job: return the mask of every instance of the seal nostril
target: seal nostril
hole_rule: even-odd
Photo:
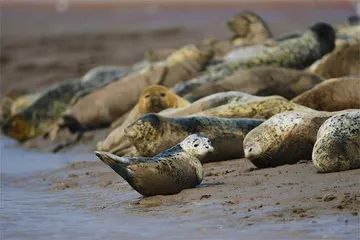
[[[251,149],[250,147],[249,152],[252,152],[252,148]]]

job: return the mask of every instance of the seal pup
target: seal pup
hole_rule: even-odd
[[[240,91],[259,96],[279,95],[289,99],[291,99],[315,86],[323,81],[323,80],[320,76],[300,70],[291,69],[276,67],[255,67],[248,70],[241,70],[228,77],[213,83],[204,84],[184,96],[184,98],[192,102],[201,98],[215,93],[229,91]]]
[[[329,53],[311,65],[306,71],[317,74],[327,79],[332,78],[341,77],[349,75],[360,75],[360,39],[353,39],[347,40],[338,39],[336,42],[336,46],[335,50]]]
[[[312,159],[315,166],[318,171],[323,173],[332,172],[344,171],[352,169],[360,168],[360,110],[357,111],[344,113],[335,115],[325,121],[320,128],[317,135],[317,139],[312,152]]]
[[[114,82],[103,88],[93,92],[80,100],[65,112],[55,128],[67,128],[72,132],[82,132],[93,129],[107,127],[114,121],[132,109],[137,103],[142,91],[147,87],[156,84],[162,85],[166,87],[172,86],[176,83],[188,80],[198,74],[208,62],[211,57],[211,53],[199,49],[193,45],[187,45],[170,55],[166,61],[154,63],[147,67],[139,71],[131,73],[120,80]]]
[[[312,108],[313,109],[324,111],[336,111],[348,109],[360,109],[360,77],[345,77],[341,78],[330,79],[325,81],[319,84],[312,89],[307,91],[302,94],[291,100],[291,102],[295,103]]]
[[[311,160],[312,149],[315,143],[318,130],[323,122],[327,120],[330,117],[340,112],[323,112],[312,110],[314,111],[291,111],[277,114],[264,122],[264,123],[255,128],[247,134],[244,140],[244,149],[245,157],[251,161],[257,168],[273,167],[286,164],[293,164],[301,160]]]
[[[153,156],[172,146],[188,135],[195,134],[204,134],[210,139],[215,151],[200,160],[203,162],[226,160],[237,158],[244,156],[242,145],[243,139],[248,132],[263,122],[263,120],[245,119],[230,119],[211,117],[186,117],[172,118],[161,116],[158,114],[146,114],[137,120],[125,129],[125,136],[134,146],[140,156]]]
[[[97,151],[95,153],[105,164],[109,165],[112,169],[129,183],[136,191],[145,196],[162,195],[168,195],[178,193],[184,189],[193,188],[200,184],[204,176],[204,171],[200,159],[210,152],[214,150],[209,139],[202,135],[194,134],[185,138],[183,141],[153,157],[136,157],[132,158],[120,157],[110,153]]]
[[[130,124],[138,118],[143,115],[149,113],[157,113],[165,109],[170,108],[179,108],[184,107],[191,104],[189,102],[173,93],[165,87],[160,85],[153,85],[146,88],[142,93],[139,99],[138,103],[130,112],[126,119],[120,124],[116,123],[116,122],[111,125],[115,128],[104,141],[98,143],[97,149],[103,151],[109,151],[116,146],[120,142],[123,137],[123,130]]]
[[[275,66],[288,68],[303,69],[309,66],[317,60],[334,49],[335,45],[335,33],[333,28],[329,24],[323,23],[317,23],[308,30],[303,33],[300,38],[292,38],[279,42],[277,46],[266,48],[254,57],[237,61],[224,62],[207,68],[207,72],[199,77],[193,79],[186,82],[175,85],[172,90],[179,95],[183,96],[197,88],[203,84],[215,82],[231,75],[238,70],[250,68],[258,66]]]

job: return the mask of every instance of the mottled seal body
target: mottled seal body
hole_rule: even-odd
[[[301,160],[310,160],[311,158],[312,149],[315,143],[318,130],[323,122],[339,112],[330,112],[308,111],[298,112],[300,111],[291,111],[278,114],[265,121],[264,123],[255,128],[247,134],[244,140],[244,149],[245,157],[248,158],[257,168],[273,167],[286,164],[293,164]]]
[[[318,110],[327,111],[336,111],[348,109],[360,109],[360,77],[343,77],[345,78],[330,79],[323,82],[319,84],[312,89],[307,91],[293,99],[290,101],[292,102]]]
[[[140,156],[153,156],[175,144],[183,139],[188,135],[197,133],[206,135],[212,142],[215,151],[201,160],[203,162],[232,159],[242,157],[243,153],[242,142],[246,134],[251,130],[263,122],[263,120],[241,119],[229,119],[210,117],[188,117],[172,118],[160,116],[159,114],[147,114],[137,120],[125,129],[125,136],[135,147]]]
[[[81,97],[99,88],[103,87],[113,81],[118,77],[123,76],[132,71],[132,68],[124,67],[99,67],[92,70],[82,78],[67,80],[53,86],[41,93],[33,103],[22,111],[14,115],[6,122],[2,128],[3,133],[22,142],[35,137],[45,132],[51,125],[55,123],[64,111]]]
[[[183,96],[197,88],[203,84],[216,82],[231,75],[237,70],[250,68],[258,66],[274,66],[299,69],[304,69],[326,54],[332,51],[335,46],[335,33],[333,28],[329,25],[325,23],[317,23],[304,33],[298,38],[292,38],[279,42],[276,46],[267,48],[257,54],[257,56],[237,61],[226,62],[215,65],[208,68],[207,73],[197,78],[188,81],[184,83],[180,83],[174,86],[172,90],[179,95]]]
[[[129,183],[136,191],[145,196],[162,195],[176,194],[184,189],[192,188],[201,183],[204,175],[203,168],[199,160],[213,150],[210,140],[205,136],[195,134],[187,137],[181,142],[153,157],[139,157],[129,158],[121,157],[105,152],[95,152],[96,155]]]
[[[316,169],[320,172],[333,172],[344,171],[346,170],[360,168],[360,111],[353,111],[355,112],[342,113],[334,116],[325,121],[320,128],[317,135],[317,139],[312,152],[312,159]]]
[[[244,118],[263,119],[267,119],[277,114],[282,112],[295,110],[302,111],[312,111],[312,109],[303,106],[298,104],[293,103],[284,98],[280,96],[275,96],[261,97],[250,95],[246,97],[239,98],[235,97],[227,103],[223,105],[199,112],[198,112],[193,115],[200,116],[212,116],[226,118]]]
[[[322,82],[323,79],[317,75],[298,70],[275,67],[255,67],[248,70],[244,70],[238,71],[229,77],[225,78],[214,83],[205,84],[185,95],[184,98],[190,101],[194,101],[214,93],[229,91],[240,91],[259,96],[279,95],[289,99],[291,99],[304,92],[310,89],[316,85]]]
[[[165,109],[170,108],[179,108],[184,107],[191,104],[189,102],[173,93],[163,86],[157,85],[152,85],[144,90],[139,99],[138,103],[130,112],[126,119],[108,135],[108,137],[97,145],[97,149],[101,151],[109,151],[120,144],[123,138],[123,130],[130,124],[138,118],[143,115],[147,113],[157,113]],[[115,123],[111,126],[116,127]]]

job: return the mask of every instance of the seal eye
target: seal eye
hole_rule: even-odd
[[[148,94],[144,96],[146,97],[144,98],[149,98],[151,96]]]
[[[192,146],[197,147],[200,145],[197,143],[196,143]]]
[[[167,95],[165,93],[161,93],[160,95],[161,97],[165,97]]]

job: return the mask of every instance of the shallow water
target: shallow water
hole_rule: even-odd
[[[346,216],[324,216],[313,222],[309,220],[300,220],[289,222],[279,223],[263,221],[252,226],[240,225],[238,219],[242,218],[247,213],[238,213],[233,216],[233,220],[219,217],[210,212],[220,206],[212,205],[207,206],[209,212],[206,217],[194,215],[174,215],[163,212],[150,207],[140,208],[135,206],[127,207],[121,205],[127,201],[139,199],[139,195],[134,192],[118,193],[120,192],[104,193],[101,189],[95,190],[84,189],[79,191],[68,191],[52,192],[46,191],[42,183],[38,182],[37,186],[27,187],[18,185],[15,180],[21,177],[44,173],[65,166],[74,160],[96,160],[92,155],[71,153],[53,155],[45,153],[31,152],[18,148],[13,141],[3,138],[1,142],[1,204],[0,208],[1,218],[1,239],[67,239],[71,238],[82,239],[121,239],[130,238],[141,239],[145,237],[157,239],[167,239],[178,236],[182,239],[194,238],[219,239],[237,239],[251,236],[257,239],[269,238],[284,239],[317,239],[321,238],[330,239],[355,239],[358,235],[358,217]],[[98,207],[100,198],[101,204],[117,204],[117,208],[98,212],[92,212],[78,206],[84,205]],[[265,208],[260,211],[252,213],[260,218],[264,217],[264,212],[275,210],[271,208]],[[166,206],[167,209],[182,208],[179,204],[171,206]],[[28,184],[37,184],[33,180]],[[199,202],[199,206],[207,203]]]

